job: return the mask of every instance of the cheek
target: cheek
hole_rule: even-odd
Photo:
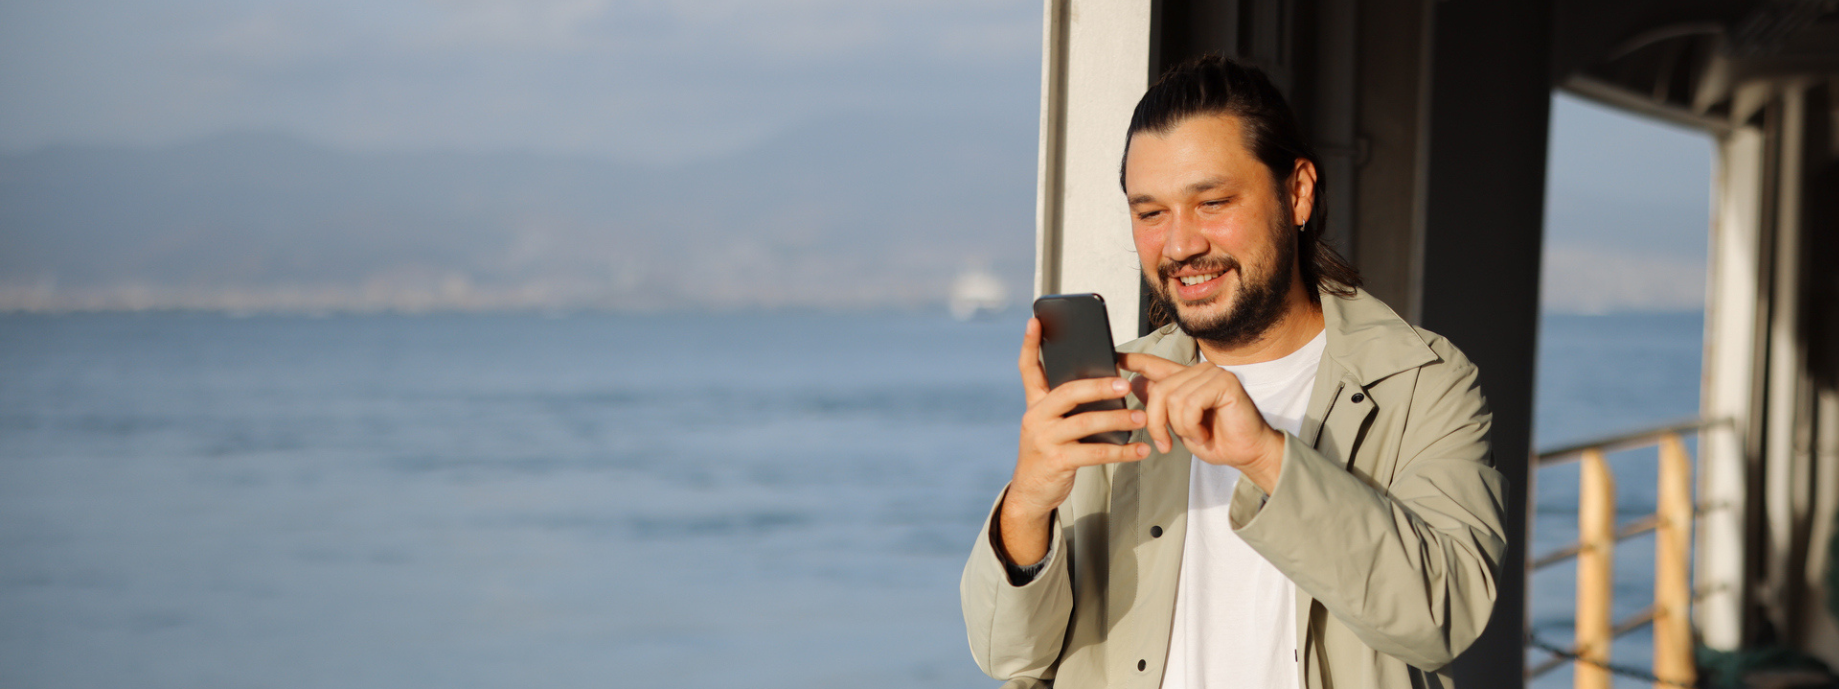
[[[1161,229],[1132,224],[1133,240],[1139,257],[1139,261],[1146,267],[1156,265],[1163,246],[1166,234]]]
[[[1253,236],[1248,233],[1249,224],[1236,214],[1215,219],[1202,226],[1201,233],[1216,249],[1241,260],[1248,249],[1249,239]]]
[[[1243,260],[1247,268],[1247,280],[1266,280],[1279,271],[1279,260],[1288,260],[1283,249],[1279,247],[1278,242],[1294,242],[1296,238],[1285,233],[1282,226],[1268,226],[1256,231],[1246,227],[1248,246]]]

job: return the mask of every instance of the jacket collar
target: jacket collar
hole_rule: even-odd
[[[1342,297],[1324,293],[1320,298],[1328,337],[1323,357],[1336,363],[1363,387],[1402,371],[1413,369],[1439,359],[1420,334],[1384,303],[1357,287],[1354,296]],[[1200,360],[1196,341],[1174,324],[1168,324],[1152,335],[1154,339],[1143,351],[1186,365],[1193,365]]]
[[[1324,355],[1337,363],[1364,387],[1397,373],[1423,366],[1439,359],[1416,329],[1401,318],[1386,304],[1358,287],[1351,298],[1322,294],[1322,305],[1329,338]]]

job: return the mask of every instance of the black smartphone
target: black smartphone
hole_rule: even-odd
[[[1034,302],[1034,314],[1041,324],[1041,356],[1050,390],[1074,379],[1117,377],[1116,356],[1104,300],[1097,294],[1045,295]],[[1081,404],[1068,415],[1089,411],[1126,409],[1124,399],[1116,398]],[[1081,442],[1095,443],[1128,444],[1130,433],[1125,431],[1108,431],[1082,438]]]

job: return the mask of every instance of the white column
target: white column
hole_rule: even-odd
[[[1766,139],[1762,131],[1748,126],[1734,129],[1720,140],[1714,188],[1706,319],[1705,352],[1701,408],[1704,418],[1732,420],[1704,432],[1699,449],[1699,501],[1718,506],[1704,515],[1698,531],[1696,578],[1698,588],[1714,591],[1694,608],[1698,628],[1708,647],[1735,651],[1742,642],[1745,534],[1746,464],[1745,450],[1755,373],[1760,277],[1763,261],[1761,230]]]
[[[1150,22],[1150,3],[1137,0],[1046,0],[1040,153],[1037,204],[1036,294],[1096,292],[1107,301],[1113,336],[1121,343],[1137,336],[1140,267],[1131,237],[1128,212],[1118,180],[1126,130],[1134,107],[1148,85]]]

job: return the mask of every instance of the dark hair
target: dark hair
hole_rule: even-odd
[[[1241,124],[1247,147],[1270,171],[1281,198],[1287,202],[1288,194],[1284,181],[1290,178],[1298,159],[1319,162],[1285,99],[1260,69],[1219,55],[1204,55],[1184,62],[1166,71],[1137,104],[1129,125],[1124,155],[1127,161],[1130,136],[1143,131],[1164,135],[1192,117],[1207,115],[1233,115]],[[1307,237],[1297,245],[1297,259],[1303,282],[1313,300],[1319,291],[1349,297],[1363,283],[1357,270],[1327,244],[1323,231],[1326,208],[1319,166],[1312,211],[1302,231]],[[1120,186],[1123,186],[1123,170],[1120,164]]]

